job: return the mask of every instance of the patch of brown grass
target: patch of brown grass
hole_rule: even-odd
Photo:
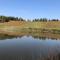
[[[21,26],[26,24],[26,22],[20,21],[12,21],[4,23],[5,25],[10,26]]]

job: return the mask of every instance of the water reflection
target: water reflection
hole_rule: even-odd
[[[15,37],[16,39],[16,36],[6,34],[2,34],[1,32],[0,36],[0,40],[11,39]]]
[[[6,32],[5,33],[1,34],[3,33],[0,33],[0,40],[10,39],[19,37],[20,38],[24,37],[22,36],[27,36],[27,37],[31,36],[36,39],[41,39],[39,40],[43,39],[41,40],[46,40],[46,38],[49,39],[56,40],[60,39],[60,34],[46,33],[48,32],[42,33],[44,32],[8,32],[10,33]]]
[[[0,60],[60,60],[60,35],[58,34],[47,33],[43,33],[39,32],[41,33],[37,32],[10,32],[10,33],[9,35],[6,31],[6,33],[0,34]]]
[[[48,59],[53,60],[57,60],[58,59],[59,60],[60,58],[59,59],[60,55],[60,41],[58,40],[47,40],[47,38],[44,42],[44,40],[35,39],[31,36],[28,37],[26,36],[21,37],[23,38],[19,38],[15,39],[17,38],[12,39],[8,39],[3,41],[0,41],[0,60],[50,60]]]

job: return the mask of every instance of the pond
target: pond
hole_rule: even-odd
[[[0,34],[0,60],[60,60],[60,34],[45,33],[33,33],[29,32],[29,33],[22,32],[18,34],[13,35],[15,34],[14,33],[9,35],[10,34]]]

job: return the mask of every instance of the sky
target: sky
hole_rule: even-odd
[[[60,0],[0,0],[0,15],[10,16],[21,17],[26,19],[30,19],[41,18],[56,19],[60,19]]]

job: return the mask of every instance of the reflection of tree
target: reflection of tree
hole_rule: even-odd
[[[53,40],[58,40],[55,38],[50,38]]]
[[[9,39],[11,39],[15,37],[16,39],[16,36],[5,34],[0,34],[0,40]]]
[[[8,33],[8,32],[1,34],[0,35],[0,39],[4,39],[9,38],[7,39],[18,37],[22,38],[21,37],[25,36],[29,37],[27,36],[32,36],[33,38],[38,39],[46,40],[46,38],[54,40],[60,39],[60,34],[55,34],[48,32],[50,33],[46,32],[42,32],[40,31],[42,30],[38,29],[33,28],[35,29],[30,28],[28,29],[24,29],[18,32],[12,32]]]
[[[32,36],[33,38],[42,40],[46,40],[46,37],[34,36]]]

